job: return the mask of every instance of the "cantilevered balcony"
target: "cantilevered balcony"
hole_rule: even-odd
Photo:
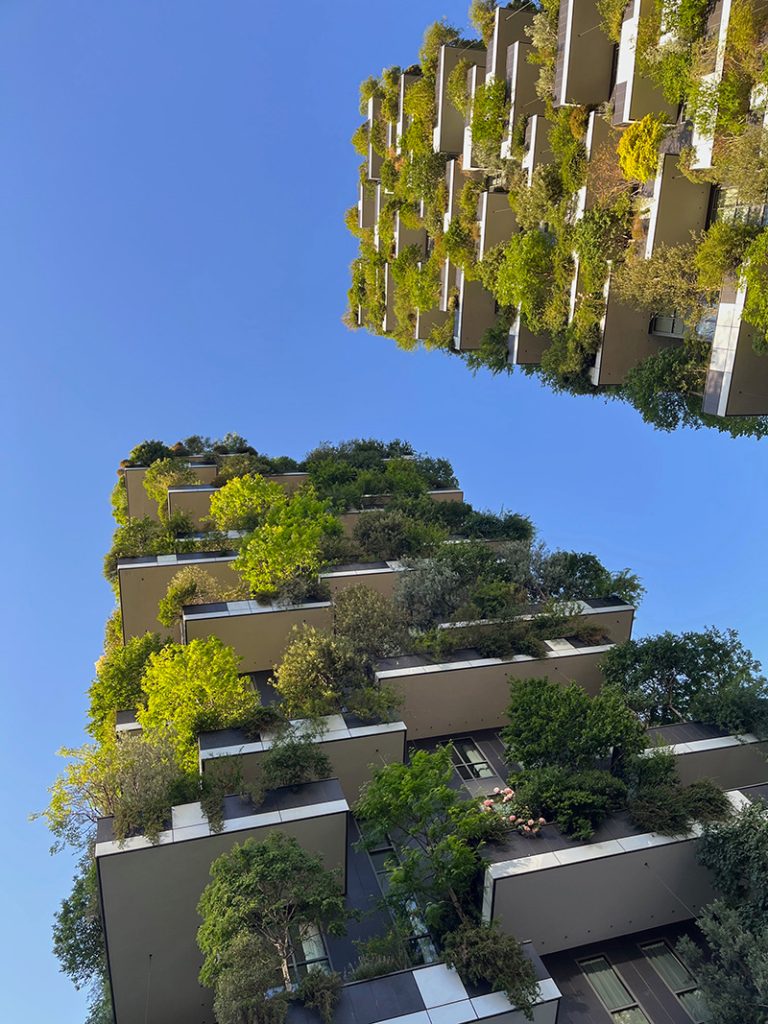
[[[658,926],[689,920],[714,898],[711,873],[696,860],[700,827],[695,825],[688,835],[674,837],[642,832],[634,827],[624,811],[608,819],[598,828],[592,842],[580,843],[561,834],[555,825],[545,825],[538,836],[529,838],[510,832],[504,843],[488,846],[482,918],[499,922],[501,927],[515,936],[530,938],[543,955]],[[734,810],[748,804],[748,798],[738,789],[727,794]],[[557,907],[557,913],[542,914],[542,906]]]
[[[719,416],[740,415],[768,415],[768,355],[755,352],[753,344],[758,332],[742,318],[747,288],[727,280],[721,291],[702,408],[705,413]]]
[[[762,784],[768,776],[765,757],[768,752],[768,742],[753,734],[732,735],[725,730],[695,722],[683,722],[679,724],[657,727],[649,730],[650,751],[662,750],[674,755],[678,777],[684,786],[704,778],[711,778],[721,789],[734,789]]]
[[[669,123],[674,123],[677,116],[677,106],[666,101],[661,90],[638,68],[638,29],[641,21],[654,16],[655,0],[629,0],[624,12],[617,60],[616,79],[612,95],[614,109],[612,121],[615,126],[626,125],[649,114],[660,112]]]
[[[507,50],[515,43],[527,43],[529,39],[526,29],[533,25],[534,9],[508,8],[500,5],[494,12],[494,25],[486,55],[486,80],[504,77],[508,66]]]
[[[382,158],[380,154],[376,152],[372,143],[374,131],[374,126],[381,117],[381,99],[376,96],[369,97],[367,112],[369,139],[366,164],[368,180],[378,181],[380,176]]]
[[[706,45],[711,56],[709,68],[701,80],[701,88],[714,91],[722,80],[724,69],[729,26],[732,7],[732,0],[717,0],[711,7],[707,23],[706,36]],[[706,169],[712,166],[714,152],[715,136],[714,126],[717,114],[716,110],[712,115],[708,126],[694,126],[692,139],[693,157],[691,161],[691,169]]]
[[[455,107],[448,94],[448,79],[460,61],[465,60],[470,64],[485,67],[485,50],[478,45],[471,44],[441,46],[438,61],[436,85],[436,121],[433,133],[433,147],[435,152],[458,156],[463,151],[465,120],[463,114]]]
[[[712,187],[707,183],[694,183],[684,176],[678,167],[679,159],[676,154],[661,154],[657,176],[651,183],[651,193],[647,202],[646,222],[645,257],[650,257],[659,245],[673,246],[688,243],[692,233],[703,231],[707,223]]]
[[[150,518],[154,520],[159,520],[157,503],[149,497],[144,487],[144,483],[147,467],[141,466],[125,467],[120,470],[125,481],[127,500],[127,513],[130,518]],[[194,460],[185,461],[185,468],[189,469],[198,479],[200,485],[211,485],[218,475],[218,466],[214,463],[205,463]]]
[[[552,162],[552,153],[549,144],[549,135],[551,127],[551,122],[541,114],[534,114],[529,119],[526,125],[524,152],[521,163],[522,169],[526,175],[526,182],[530,187],[534,172],[537,168]]]
[[[509,120],[501,148],[501,156],[506,159],[512,157],[512,145],[514,136],[523,119],[545,114],[545,105],[536,92],[536,83],[538,76],[538,67],[529,60],[533,50],[532,44],[524,41],[517,41],[508,47],[505,70],[506,90],[510,105]]]
[[[610,95],[614,45],[602,30],[602,20],[596,0],[561,0],[558,24],[558,41],[554,93],[556,106],[568,104],[594,105],[608,100]]]
[[[483,259],[491,249],[500,244],[507,242],[518,229],[515,215],[509,204],[509,193],[500,191],[483,191],[479,197],[477,211],[477,219],[479,227],[478,258]]]
[[[519,309],[510,327],[508,347],[509,353],[508,362],[513,365],[536,365],[540,364],[543,353],[551,342],[551,338],[546,335],[535,334],[523,323]]]
[[[370,230],[374,228],[376,221],[376,202],[375,191],[370,182],[360,182],[358,189],[358,202],[357,206],[358,214],[358,228],[361,230]]]
[[[458,294],[454,314],[454,348],[461,352],[479,349],[486,332],[495,325],[498,317],[498,308],[494,296],[486,290],[479,280],[469,280],[461,269],[457,269],[455,285]]]

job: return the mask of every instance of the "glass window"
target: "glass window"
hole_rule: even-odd
[[[475,742],[471,738],[465,737],[453,741],[453,763],[461,779],[465,781],[472,779],[493,778],[496,774],[490,766],[487,760]]]
[[[615,1024],[650,1024],[647,1017],[630,992],[619,975],[605,957],[598,957],[578,963],[581,969],[593,989],[610,1014]]]
[[[309,968],[319,968],[329,973],[330,967],[327,952],[323,938],[316,926],[311,925],[292,935],[292,948],[289,960],[289,970],[293,981],[298,984],[301,978],[305,976]]]
[[[404,907],[408,922],[408,943],[416,965],[433,963],[438,959],[437,952],[430,937],[429,932],[415,901],[409,899]],[[381,891],[385,896],[389,889],[389,873],[398,863],[396,852],[391,844],[381,846],[369,852]]]
[[[688,1014],[696,1024],[704,1024],[711,1020],[711,1013],[693,975],[665,941],[659,941],[642,945],[641,950],[659,975],[677,997]]]

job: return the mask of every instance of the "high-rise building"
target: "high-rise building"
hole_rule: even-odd
[[[525,515],[473,510],[446,460],[422,457],[404,443],[355,442],[319,448],[301,462],[263,457],[235,436],[215,445],[195,437],[174,448],[144,442],[122,466],[112,501],[119,527],[104,566],[119,601],[90,693],[91,748],[81,752],[50,814],[57,835],[83,847],[83,870],[66,918],[57,920],[58,949],[105,987],[100,1012],[118,1024],[223,1024],[268,1020],[316,1024],[322,1017],[305,986],[322,975],[332,990],[322,1019],[355,1024],[462,1024],[467,1021],[665,1024],[712,1020],[681,937],[703,944],[693,920],[714,897],[713,874],[696,859],[704,820],[726,819],[767,792],[766,743],[749,730],[765,708],[764,685],[743,666],[726,712],[712,699],[729,674],[724,639],[716,636],[718,681],[707,682],[708,705],[688,690],[678,699],[671,653],[664,664],[666,695],[642,704],[638,676],[654,657],[644,650],[625,691],[615,681],[631,676],[633,618],[642,587],[631,571],[609,571],[593,554],[546,550]],[[293,840],[318,877],[332,871],[349,916],[344,933],[322,927],[322,912],[291,928],[289,945],[277,956],[252,909],[231,927],[258,887],[245,873],[218,912],[217,980],[208,988],[198,978],[205,958],[197,942],[211,870],[247,844],[261,849],[278,835]],[[237,961],[232,938],[252,941],[271,967],[265,976],[255,951]],[[493,946],[481,952],[450,951],[454,935]],[[286,975],[296,992],[283,1003]],[[727,728],[737,706],[741,730]]]
[[[361,244],[352,272],[347,323],[393,337],[405,349],[421,344],[462,356],[472,368],[537,373],[559,391],[609,394],[632,402],[647,420],[666,430],[680,423],[706,424],[737,433],[765,434],[768,410],[768,321],[763,313],[768,183],[765,161],[767,100],[758,60],[746,57],[763,52],[766,12],[758,1],[673,4],[659,0],[486,3],[478,0],[471,11],[482,39],[465,39],[442,21],[428,29],[416,65],[389,68],[361,85],[362,122],[352,141],[362,156],[357,207],[349,210],[346,222]]]

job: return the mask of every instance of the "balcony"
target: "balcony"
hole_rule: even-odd
[[[616,126],[626,125],[652,113],[661,113],[669,123],[674,123],[677,116],[677,107],[665,101],[662,91],[637,69],[637,40],[640,21],[653,15],[655,0],[630,0],[625,9],[618,52],[616,80],[612,96],[614,107],[612,123]]]
[[[527,185],[531,184],[534,171],[539,167],[551,162],[552,154],[549,144],[549,135],[551,124],[542,114],[535,114],[530,117],[526,126],[525,151],[521,162],[523,171],[527,174]]]
[[[708,183],[698,184],[692,182],[681,173],[678,167],[678,156],[670,153],[661,155],[658,173],[652,184],[652,194],[649,199],[648,206],[645,257],[650,257],[658,245],[674,246],[689,242],[691,233],[702,231],[706,226],[710,203],[711,187]]]
[[[470,351],[478,349],[486,332],[497,323],[497,305],[493,295],[484,288],[480,281],[467,279],[463,271],[457,268],[456,275],[456,285],[459,292],[455,312],[454,346],[457,351]]]
[[[511,10],[502,6],[497,8],[494,13],[494,29],[487,49],[486,62],[486,81],[498,77],[504,77],[508,66],[508,50],[514,43],[526,43],[529,38],[526,32],[526,28],[530,27],[533,21],[533,11],[521,9]]]
[[[541,361],[543,353],[550,343],[551,339],[547,336],[534,334],[523,322],[519,310],[510,328],[509,335],[509,362],[514,365],[538,365]]]
[[[515,41],[507,50],[505,73],[507,88],[507,94],[510,100],[510,113],[506,136],[502,143],[501,152],[502,158],[510,158],[512,154],[512,140],[518,125],[522,119],[545,114],[544,102],[536,94],[536,83],[538,76],[538,67],[529,60],[533,50],[532,44],[525,41]]]
[[[702,407],[703,412],[719,416],[768,414],[768,356],[755,352],[753,344],[756,330],[742,319],[747,289],[727,280],[720,296]]]
[[[489,250],[500,244],[507,242],[518,229],[515,215],[509,204],[509,196],[507,192],[495,191],[484,191],[480,196],[478,202],[477,217],[480,231],[478,247],[478,258],[482,260]]]
[[[349,713],[323,717],[318,724],[320,732],[315,741],[330,760],[334,775],[339,781],[345,798],[353,804],[358,799],[362,786],[371,779],[371,766],[404,761],[406,746],[406,725],[402,721],[387,723],[365,723]],[[238,756],[246,784],[255,778],[257,767],[275,739],[267,730],[256,738],[248,737],[242,729],[227,729],[202,734],[199,739],[200,761],[201,772],[205,772],[211,761],[223,757]],[[294,729],[299,732],[307,723],[293,722]]]
[[[699,826],[686,836],[674,837],[637,831],[622,812],[602,824],[591,843],[579,843],[562,836],[554,825],[544,825],[539,836],[529,839],[513,832],[504,843],[490,848],[492,861],[486,870],[483,907],[483,920],[496,920],[505,931],[531,940],[543,955],[658,926],[685,921],[696,915],[714,896],[710,873],[698,863],[696,855]],[[734,810],[747,804],[747,796],[737,790],[727,793]],[[544,906],[557,907],[557,913],[541,913]]]
[[[147,494],[144,488],[144,478],[148,467],[137,466],[120,469],[125,481],[127,500],[127,513],[130,518],[143,518],[147,517],[155,520],[159,519],[157,505]],[[185,466],[197,475],[200,485],[211,485],[218,475],[218,466],[214,463],[204,463],[191,461]]]
[[[248,838],[262,839],[275,829],[293,837],[308,851],[320,855],[327,869],[339,869],[346,889],[349,808],[337,779],[269,792],[258,808],[236,797],[226,797],[223,832],[213,835],[198,803],[174,807],[168,829],[161,834],[157,846],[140,836],[126,840],[122,845],[113,839],[111,819],[100,820],[95,851],[109,970],[117,1024],[213,1024],[212,993],[197,982],[202,959],[195,940],[200,921],[196,906],[208,881],[211,864],[220,855]]]
[[[485,50],[478,45],[464,44],[460,46],[454,45],[443,45],[440,50],[436,86],[436,122],[433,131],[433,147],[435,152],[458,156],[463,150],[465,118],[453,104],[448,95],[447,83],[452,72],[461,60],[467,60],[470,64],[485,66]]]
[[[602,31],[601,19],[596,0],[561,0],[558,24],[558,48],[555,79],[555,105],[576,104],[593,106],[609,99],[613,64],[614,45]]]
[[[766,777],[766,755],[768,751],[768,742],[752,734],[740,735],[729,735],[726,731],[697,723],[683,723],[650,729],[649,737],[653,744],[652,749],[660,749],[675,755],[678,776],[685,787],[698,779],[712,778],[721,789],[734,789],[762,784]]]

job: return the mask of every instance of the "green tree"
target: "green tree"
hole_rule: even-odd
[[[479,850],[498,823],[494,817],[482,814],[476,802],[465,798],[451,784],[454,771],[450,745],[431,752],[420,750],[412,751],[409,764],[393,763],[376,769],[371,780],[364,788],[356,808],[364,845],[370,849],[391,838],[397,850],[397,863],[390,866],[389,895],[394,905],[402,907],[413,899],[426,908],[429,923],[451,912],[460,920],[466,920],[470,914],[472,888],[481,865]]]
[[[289,965],[289,957],[296,941],[303,931],[312,926],[334,935],[343,935],[347,916],[344,895],[336,874],[326,870],[320,857],[303,850],[296,840],[279,832],[272,832],[263,843],[251,838],[217,858],[211,866],[211,879],[200,899],[198,910],[203,922],[198,931],[198,944],[205,957],[199,979],[205,985],[214,986],[221,974],[229,967],[233,941],[244,932],[255,937],[276,959],[285,989],[290,992],[293,988]]]
[[[647,114],[639,120],[632,123],[622,132],[617,148],[621,170],[627,180],[645,182],[656,175],[659,163],[659,147],[667,131],[662,115]]]
[[[758,329],[760,336],[754,340],[754,347],[761,352],[768,351],[768,341],[765,337],[768,333],[768,230],[764,230],[752,241],[745,251],[744,260],[740,273],[741,281],[748,288],[744,305],[743,318]]]
[[[358,585],[340,590],[334,597],[334,633],[349,642],[355,650],[371,658],[381,658],[400,654],[407,645],[407,631],[403,621],[391,599],[363,585]]]
[[[114,733],[115,713],[121,710],[135,710],[144,700],[142,682],[144,670],[151,655],[161,650],[165,643],[157,634],[148,633],[130,638],[125,645],[114,647],[96,662],[96,677],[88,691],[90,700],[88,730],[94,738],[107,740]]]
[[[504,991],[511,1004],[522,1011],[528,1020],[534,1020],[533,1008],[538,996],[538,985],[532,962],[524,955],[521,944],[512,936],[501,932],[495,924],[490,925],[465,923],[447,936],[444,947],[444,958],[447,964],[455,968],[463,980],[473,985],[485,983],[491,986],[491,991]]]
[[[592,698],[577,684],[563,685],[546,679],[510,680],[510,701],[507,711],[509,722],[502,733],[507,749],[507,756],[527,768],[556,765],[575,770],[594,767],[596,762],[614,753],[621,753],[624,757],[639,753],[645,746],[645,729],[637,717],[629,708],[623,692],[617,688],[607,688]]]
[[[297,575],[316,575],[321,567],[322,541],[326,535],[340,532],[338,520],[328,511],[328,503],[318,497],[313,487],[307,485],[283,503],[274,505],[267,511],[262,525],[244,539],[234,567],[255,594],[273,594],[285,582]]]
[[[627,569],[615,574],[610,573],[594,554],[584,552],[548,551],[542,545],[533,549],[531,560],[531,576],[534,589],[541,597],[562,600],[583,600],[596,597],[618,596],[630,604],[637,605],[645,592],[638,577]]]
[[[513,235],[506,247],[503,261],[500,266],[497,279],[496,297],[501,305],[520,308],[526,324],[534,331],[542,330],[544,326],[543,319],[545,308],[555,285],[554,270],[554,238],[546,232],[539,230],[530,230]]]
[[[276,482],[267,480],[257,473],[231,478],[210,498],[210,517],[216,528],[221,531],[239,530],[252,531],[261,525],[271,510],[285,505],[288,499],[285,490]]]
[[[165,734],[168,730],[180,765],[186,771],[195,772],[198,762],[196,738],[201,731],[237,725],[251,715],[260,702],[250,678],[238,674],[239,658],[232,648],[226,646],[216,637],[192,640],[188,645],[170,644],[151,656],[145,671],[143,686],[147,704],[138,710],[137,717],[143,729],[152,734]]]
[[[181,619],[183,608],[188,605],[205,604],[234,599],[238,591],[234,576],[232,588],[226,588],[207,571],[196,565],[187,565],[178,572],[170,579],[165,596],[159,601],[157,620],[169,628],[177,627]],[[237,596],[246,597],[245,593]]]
[[[61,971],[70,978],[78,990],[87,987],[99,996],[106,976],[106,961],[103,930],[99,905],[96,866],[92,857],[87,853],[79,863],[70,895],[63,900],[54,918],[53,937],[53,952],[59,961]]]
[[[699,842],[698,853],[700,862],[712,872],[714,886],[721,896],[702,911],[697,921],[708,948],[707,955],[689,939],[682,940],[678,947],[679,953],[697,977],[713,1020],[718,1024],[742,1024],[746,1021],[764,1024],[768,1021],[768,809],[762,802],[754,802],[724,821],[707,826]]]
[[[765,728],[768,691],[765,678],[759,673],[760,665],[743,645],[734,630],[722,631],[712,627],[701,632],[665,633],[616,645],[604,657],[601,666],[606,683],[616,685],[625,692],[629,705],[642,716],[648,726],[687,720],[696,720],[710,723],[735,732],[761,731]]]

